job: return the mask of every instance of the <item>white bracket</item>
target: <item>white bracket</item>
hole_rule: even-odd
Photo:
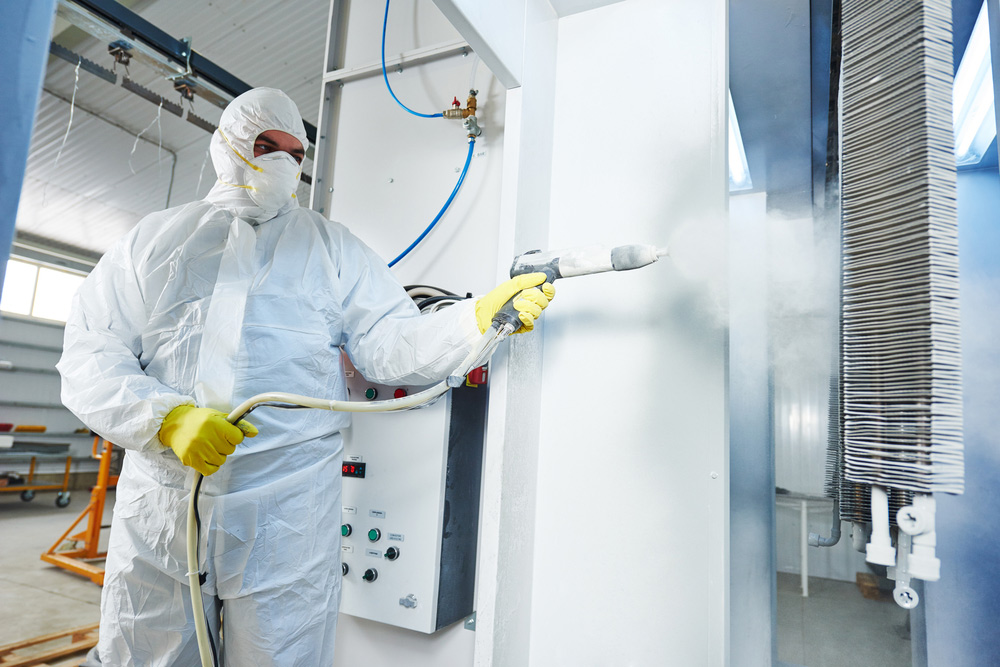
[[[912,578],[930,581],[938,581],[940,574],[940,562],[935,555],[936,540],[935,525],[935,501],[931,494],[915,494],[913,504],[901,508],[897,513],[896,519],[899,530],[897,537],[896,566],[888,569],[888,576],[896,581],[894,598],[899,606],[909,610],[919,605],[919,597],[910,584]]]

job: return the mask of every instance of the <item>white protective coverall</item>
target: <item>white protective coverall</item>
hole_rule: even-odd
[[[464,358],[479,335],[472,300],[422,317],[381,259],[342,226],[298,205],[289,189],[275,211],[257,205],[246,187],[252,162],[267,169],[269,157],[252,158],[255,137],[266,130],[284,130],[308,145],[296,105],[280,91],[260,88],[239,96],[225,110],[210,147],[218,181],[205,199],[149,215],[110,249],[79,289],[66,327],[64,355],[57,366],[63,378],[62,400],[90,429],[127,450],[118,487],[106,567],[98,652],[104,665],[194,665],[199,663],[189,600],[184,532],[190,472],[156,436],[163,419],[175,406],[190,404],[227,411],[250,396],[271,390],[346,400],[341,346],[366,378],[383,383],[429,384],[443,378]],[[332,665],[341,580],[340,555],[342,428],[349,424],[348,413],[260,408],[248,417],[261,433],[244,441],[216,473],[204,479],[201,492],[201,571],[208,574],[202,591],[209,621],[218,627],[220,603],[224,613],[224,665]]]

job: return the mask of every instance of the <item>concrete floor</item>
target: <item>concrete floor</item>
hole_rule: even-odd
[[[88,504],[90,497],[88,489],[72,492],[70,506],[58,509],[54,503],[56,493],[39,491],[32,502],[22,502],[16,493],[0,493],[0,532],[3,536],[3,547],[0,551],[0,607],[3,611],[4,622],[0,624],[0,645],[37,636],[99,622],[101,588],[86,578],[42,562],[39,557],[69,526]],[[114,493],[108,492],[103,525],[110,524]],[[108,530],[103,530],[101,549],[106,543]],[[85,519],[74,533],[86,528]]]
[[[0,645],[44,634],[98,622],[101,588],[85,578],[42,562],[39,557],[68,527],[89,502],[89,491],[75,491],[69,508],[55,508],[53,493],[39,493],[31,503],[22,502],[16,494],[0,494],[0,530],[5,537],[0,555],[0,607],[4,611],[4,622],[0,624]],[[806,667],[831,667],[869,665],[909,667],[912,663],[906,611],[889,601],[876,601],[863,598],[854,583],[810,578],[810,596],[802,599],[798,575],[778,573],[777,580],[778,653],[781,662]],[[114,495],[111,491],[106,502],[104,525],[110,524]],[[102,544],[106,543],[108,530],[104,530]]]
[[[891,600],[872,600],[864,598],[855,583],[809,577],[809,598],[802,598],[799,574],[777,573],[778,658],[783,663],[805,667],[854,667],[860,665],[877,665],[881,667],[910,667],[912,662],[907,610],[900,608]]]

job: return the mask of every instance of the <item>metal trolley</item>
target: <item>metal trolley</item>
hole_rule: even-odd
[[[8,483],[0,487],[0,493],[13,493],[20,492],[20,498],[27,503],[34,499],[36,491],[59,491],[54,502],[60,508],[70,505],[70,494],[68,490],[72,460],[71,456],[58,453],[50,453],[31,451],[0,451],[0,467],[4,467],[8,464],[29,464],[27,479],[22,483]],[[49,460],[65,460],[65,470],[61,483],[51,483],[41,484],[35,483],[35,472],[38,461],[47,461]]]

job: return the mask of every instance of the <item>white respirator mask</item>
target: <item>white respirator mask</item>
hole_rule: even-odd
[[[249,159],[245,172],[245,182],[248,187],[249,196],[256,205],[267,211],[277,211],[289,202],[295,195],[301,171],[301,167],[291,155],[280,150]]]

